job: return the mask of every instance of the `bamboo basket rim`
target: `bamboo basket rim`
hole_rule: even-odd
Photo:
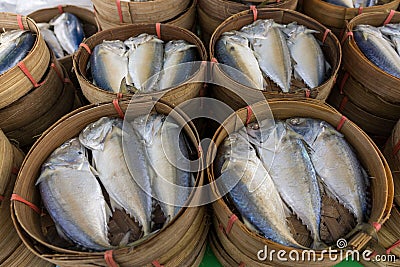
[[[386,161],[382,154],[371,140],[359,127],[349,120],[346,120],[342,127],[341,132],[356,131],[359,139],[365,141],[362,145],[371,148],[369,156],[373,155],[377,162],[376,164],[384,168],[379,173],[386,179],[380,179],[381,185],[386,196],[381,198],[381,202],[385,205],[378,211],[375,209],[371,210],[371,216],[368,223],[377,222],[382,225],[389,217],[393,201],[393,182],[391,174]],[[258,110],[260,113],[267,102],[274,114],[274,107],[277,111],[288,110],[294,106],[317,110],[325,116],[332,116],[331,120],[335,120],[335,125],[339,125],[342,115],[331,108],[325,108],[324,105],[315,101],[314,102],[289,100],[276,100],[272,101],[261,101],[255,104],[251,105],[252,110]],[[209,182],[214,181],[214,163],[213,156],[216,155],[216,150],[218,146],[217,137],[223,138],[227,133],[227,130],[222,128],[228,124],[229,122],[242,121],[243,125],[247,122],[243,114],[247,114],[247,108],[242,108],[227,118],[214,135],[213,139],[216,146],[211,147],[208,151],[206,159],[207,165],[207,175]],[[239,220],[235,225],[250,238],[254,239],[261,243],[267,244],[272,244],[278,249],[286,249],[287,247],[253,233]],[[363,247],[372,237],[365,233],[359,232],[349,242],[350,246],[357,248]],[[220,198],[211,205],[215,206],[219,206],[233,214],[224,200]],[[214,182],[212,187],[216,195],[219,191]],[[322,115],[309,115],[307,116],[321,119]],[[249,122],[256,120],[253,111]],[[364,164],[368,162],[364,160]],[[234,128],[238,127],[236,124]],[[295,248],[289,248],[295,250]],[[234,226],[231,231],[233,231]]]

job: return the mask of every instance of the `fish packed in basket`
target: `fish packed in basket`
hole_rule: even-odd
[[[358,8],[369,7],[374,6],[378,4],[378,0],[324,0],[324,1],[329,3],[332,4],[349,8]]]
[[[285,25],[277,23],[273,19],[257,20],[253,23],[243,27],[238,31],[224,32],[217,42],[215,48],[215,54],[217,61],[230,67],[222,67],[227,74],[233,79],[247,86],[261,90],[268,91],[280,91],[286,93],[290,93],[308,88],[312,89],[324,83],[330,74],[330,66],[326,60],[320,44],[313,34],[317,32],[295,22]]]
[[[122,247],[140,239],[148,237],[172,221],[187,201],[190,193],[190,187],[193,183],[188,160],[189,156],[185,138],[176,122],[160,114],[139,116],[128,122],[117,118],[103,117],[82,130],[79,136],[69,140],[54,151],[42,166],[42,170],[36,184],[39,188],[43,204],[55,225],[58,234],[46,235],[50,242],[72,249],[100,251]]]
[[[220,186],[224,189],[232,188],[228,195],[230,201],[239,213],[248,228],[273,241],[286,246],[304,249],[310,243],[300,242],[296,239],[289,224],[294,220],[288,218],[294,215],[306,226],[312,239],[311,248],[316,249],[322,249],[335,242],[322,233],[322,224],[323,210],[327,211],[326,202],[322,199],[328,197],[346,208],[355,219],[356,229],[365,227],[369,215],[369,177],[357,157],[353,149],[347,142],[343,135],[325,121],[308,118],[290,118],[285,120],[265,120],[253,123],[227,136],[219,149],[219,167],[222,181]]]
[[[190,78],[196,69],[194,67],[184,63],[196,61],[199,57],[196,46],[184,40],[172,40],[166,43],[156,36],[145,33],[132,37],[124,41],[119,40],[105,41],[95,47],[90,59],[91,74],[93,79],[94,84],[104,90],[117,93],[134,93],[138,92],[145,93],[158,91],[176,86]]]
[[[57,58],[61,58],[68,55],[72,55],[79,47],[79,45],[83,40],[85,38],[83,26],[79,19],[72,13],[65,12],[55,17],[47,23],[39,23],[37,24],[47,44],[52,50]]]

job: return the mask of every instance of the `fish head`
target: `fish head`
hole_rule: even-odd
[[[400,36],[400,24],[387,24],[385,25],[379,28],[379,29],[381,32],[382,33],[389,36]]]
[[[104,142],[108,134],[112,129],[118,119],[103,117],[97,121],[90,124],[82,130],[79,136],[80,142],[86,147],[93,150],[103,150],[104,146]]]
[[[257,20],[251,24],[242,27],[241,32],[248,38],[265,38],[268,32],[275,24],[274,20],[272,19],[267,19],[265,20]]]
[[[298,117],[294,118],[290,118],[286,120],[286,122],[287,126],[295,132],[303,137],[307,144],[312,145],[321,131],[322,131],[322,127],[321,126],[322,122],[323,121],[310,118],[303,118]]]
[[[165,46],[165,53],[166,55],[171,54],[178,52],[183,52],[191,48],[195,48],[197,46],[192,44],[191,44],[184,40],[174,40],[167,42]]]
[[[295,42],[297,38],[299,38],[304,35],[318,33],[318,31],[310,29],[303,25],[298,25],[297,22],[291,22],[293,23],[289,23],[285,28],[282,28],[282,32],[287,35],[288,39],[288,45],[289,45]]]
[[[78,138],[74,138],[64,143],[59,147],[55,150],[53,152],[42,166],[42,170],[49,169],[54,169],[58,167],[64,167],[74,169],[82,169],[86,162],[87,162],[86,157],[87,152],[81,143]]]
[[[0,34],[0,44],[11,42],[17,39],[22,35],[27,32],[29,31],[25,30],[10,30],[12,31],[7,31],[3,33]]]
[[[110,40],[112,41],[103,40],[102,44],[98,45],[97,45],[95,49],[98,47],[99,54],[100,53],[113,53],[121,57],[127,57],[127,48],[123,42],[119,40]]]
[[[151,42],[163,43],[163,41],[158,38],[156,37],[158,36],[147,34],[148,33],[143,33],[135,37],[131,37],[124,42],[126,46],[133,50],[137,48],[139,46],[146,43]]]
[[[235,47],[236,45],[243,46],[249,46],[249,42],[248,40],[243,33],[236,31],[232,31],[230,32],[226,32],[222,34],[221,38],[222,42],[230,49],[226,49],[229,51]]]
[[[381,31],[378,28],[371,25],[357,25],[354,29],[354,33],[359,37],[361,36],[364,40],[368,40],[369,36],[373,36],[379,38],[383,38]]]

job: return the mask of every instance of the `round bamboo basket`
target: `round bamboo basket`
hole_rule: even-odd
[[[302,6],[304,14],[314,18],[329,28],[339,37],[344,31],[346,27],[347,22],[351,20],[361,13],[364,14],[374,12],[381,12],[388,13],[392,10],[396,10],[399,5],[399,0],[380,0],[378,5],[361,9],[357,8],[347,8],[331,4],[321,0],[308,0],[303,2]]]
[[[90,59],[90,55],[86,49],[80,47],[73,61],[75,71],[83,93],[90,103],[100,103],[109,102],[116,98],[116,94],[103,90],[96,86],[88,79],[87,70],[87,66]],[[105,40],[125,40],[132,36],[136,36],[142,33],[146,33],[156,35],[156,24],[134,24],[120,27],[100,32],[87,39],[84,42],[92,51],[96,45],[101,43]],[[196,97],[202,87],[202,83],[189,83],[170,89],[162,90],[158,92],[141,94],[145,96],[151,96],[155,98],[162,96],[163,100],[172,104],[177,105],[189,99]],[[197,46],[198,53],[201,61],[205,61],[207,57],[205,49],[200,39],[191,32],[185,29],[176,26],[165,24],[161,24],[161,39],[166,42],[175,39],[181,39]],[[132,96],[132,94],[126,94],[121,97],[129,100]]]
[[[169,24],[180,27],[190,30],[194,32],[195,27],[196,25],[195,20],[196,16],[196,12],[197,0],[192,0],[190,5],[181,14],[174,18],[170,20],[166,21],[162,21],[163,24]],[[95,15],[99,25],[102,30],[106,30],[120,26],[125,26],[133,23],[122,22],[124,23],[118,22],[113,22],[108,20],[107,17],[102,16],[99,12],[97,12],[95,7]],[[154,21],[158,22],[159,20]]]
[[[400,146],[400,119],[395,126],[393,130],[392,134],[387,141],[385,146],[383,152],[391,168],[393,177],[395,184],[395,202],[399,207],[400,205],[400,154],[399,150]]]
[[[224,87],[233,88],[245,99],[251,99],[258,94],[259,90],[242,85],[232,79],[216,64],[214,75],[220,77],[224,80],[225,87],[219,86],[213,86],[212,93],[216,98],[224,102],[236,110],[254,102],[246,103],[241,97]],[[341,50],[339,42],[335,36],[329,31],[325,40],[322,45],[322,49],[326,59],[332,67],[331,75],[324,83],[310,91],[310,97],[318,100],[325,101],[328,96],[335,81],[341,61]],[[295,21],[319,32],[314,35],[318,40],[322,41],[324,34],[327,30],[323,25],[312,19],[296,11],[270,8],[271,9],[258,9],[258,19],[273,19],[278,23],[287,24]],[[254,21],[254,17],[252,11],[244,11],[232,16],[223,22],[215,31],[211,39],[209,48],[210,52],[210,58],[215,58],[215,45],[222,33],[233,30],[238,30],[244,26],[250,24]],[[305,90],[298,90],[297,92],[291,93],[284,93],[276,91],[262,91],[263,96],[267,99],[280,98],[286,98],[305,99],[307,94]],[[261,99],[254,99],[255,103]]]
[[[0,26],[2,29],[9,30],[20,29],[19,23],[22,27],[22,28],[30,31],[36,35],[36,40],[31,50],[22,61],[33,78],[38,83],[41,81],[47,70],[50,60],[51,55],[36,25],[33,20],[25,16],[21,17],[16,14],[8,13],[0,13]],[[0,109],[6,107],[26,94],[31,90],[35,88],[35,86],[31,81],[21,70],[17,65],[0,75]],[[21,20],[18,22],[18,17]]]
[[[99,27],[93,12],[87,9],[78,6],[66,5],[61,5],[57,7],[43,9],[35,11],[27,16],[31,18],[38,23],[46,23],[56,16],[64,12],[72,13],[78,17],[81,22],[82,22],[85,36],[87,38],[99,31]],[[68,55],[63,57],[58,59],[58,60],[64,67],[67,71],[71,80],[74,82],[77,82],[73,84],[76,86],[78,85],[76,78],[72,69],[72,59],[73,55]]]
[[[272,261],[259,261],[256,253],[267,245],[269,250],[285,250],[288,254],[293,249],[273,242],[251,231],[239,220],[230,225],[230,232],[226,234],[227,227],[233,212],[225,198],[221,198],[212,204],[214,215],[214,232],[217,236],[212,237],[214,249],[218,249],[217,254],[227,262],[235,262],[232,266],[243,263],[247,266],[304,266],[304,262],[296,262],[289,260],[284,262],[277,259],[275,254]],[[374,222],[382,224],[388,219],[393,201],[393,180],[385,159],[379,150],[369,137],[358,127],[350,121],[346,120],[340,131],[355,149],[361,162],[373,179],[371,179],[371,212],[368,222],[371,226]],[[317,101],[271,100],[268,104],[275,119],[283,119],[291,117],[307,117],[325,120],[332,125],[338,126],[342,119],[342,115],[332,108]],[[218,147],[228,134],[239,130],[246,121],[254,122],[256,113],[258,121],[264,119],[269,114],[267,103],[263,101],[250,106],[253,111],[251,116],[248,115],[248,109],[240,109],[226,120],[216,132],[213,138],[215,145],[210,148],[207,155],[208,176],[210,182],[214,181],[218,172],[214,167],[213,161]],[[359,250],[371,240],[371,236],[362,232],[358,232],[348,240],[348,248]],[[307,266],[331,266],[338,262],[329,260],[328,254],[322,254],[320,250],[315,254],[325,260],[312,262],[307,262]],[[327,222],[324,216],[329,209],[324,206],[327,202],[323,199],[322,216],[322,223]],[[344,226],[338,223],[337,228],[339,233]],[[218,190],[214,184],[214,194],[219,195]],[[301,254],[302,250],[296,249]],[[296,231],[296,227],[290,219]],[[343,237],[345,233],[337,238]]]
[[[199,0],[198,9],[199,24],[201,28],[203,40],[207,43],[209,42],[212,34],[218,26],[220,24],[229,17],[235,14],[249,9],[248,5],[228,0]],[[272,2],[263,6],[267,8],[277,8],[295,10],[298,2],[297,0],[286,0],[280,1]],[[260,7],[263,5],[261,3]]]
[[[347,117],[354,122],[370,135],[384,138],[386,140],[391,133],[391,129],[392,130],[397,121],[380,117],[370,113],[361,108],[357,104],[357,99],[352,100],[344,94],[340,94],[340,90],[335,86],[332,91],[331,95],[329,97],[328,102],[336,108],[341,112]],[[358,99],[360,99],[362,95],[358,95]]]
[[[195,207],[183,208],[171,222],[156,233],[132,246],[112,250],[113,260],[121,266],[150,266],[155,261],[166,266],[198,266],[204,253],[205,243],[209,225],[205,207]],[[33,146],[29,152],[19,174],[14,192],[40,207],[40,195],[35,185],[36,179],[40,173],[41,165],[51,153],[55,149],[67,140],[76,136],[87,125],[105,116],[117,117],[118,113],[112,102],[101,105],[89,105],[76,110],[65,116],[47,130]],[[24,204],[19,202],[13,202],[11,208],[14,215],[14,224],[24,243],[38,256],[60,266],[90,266],[97,265],[102,266],[106,265],[105,252],[92,252],[74,251],[59,247],[48,242],[42,231],[40,215]],[[153,106],[153,112],[164,114],[171,114],[180,125],[184,125],[184,129],[190,142],[194,147],[198,147],[199,138],[192,122],[185,124],[185,115],[180,112],[172,113],[172,107],[167,104],[143,99],[133,103],[137,114],[147,114],[148,108]],[[196,187],[203,184],[203,172],[197,172]],[[128,107],[128,101],[124,101],[119,104],[124,112]],[[191,201],[198,197],[195,191],[191,195]]]

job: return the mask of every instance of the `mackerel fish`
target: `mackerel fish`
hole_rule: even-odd
[[[42,200],[46,209],[55,223],[61,236],[65,236],[77,244],[86,248],[93,250],[104,250],[112,248],[107,238],[108,230],[107,224],[111,213],[102,194],[102,191],[100,186],[91,170],[89,163],[86,157],[86,151],[77,138],[75,138],[66,142],[54,151],[42,166],[42,171],[36,183],[39,187]]]
[[[84,34],[83,27],[81,23],[77,17],[73,14],[65,12],[60,15],[49,22],[50,25],[54,26],[54,32],[62,47],[66,52],[70,55],[77,51],[84,38]]]
[[[50,24],[46,23],[37,23],[38,28],[39,26],[40,31],[43,36],[44,39],[54,53],[56,57],[56,58],[60,58],[64,57],[64,53],[63,49],[60,44],[57,38],[52,30],[50,30]]]
[[[387,24],[379,28],[382,33],[387,36],[389,36],[396,49],[397,53],[400,54],[400,24],[398,23],[394,24]]]

